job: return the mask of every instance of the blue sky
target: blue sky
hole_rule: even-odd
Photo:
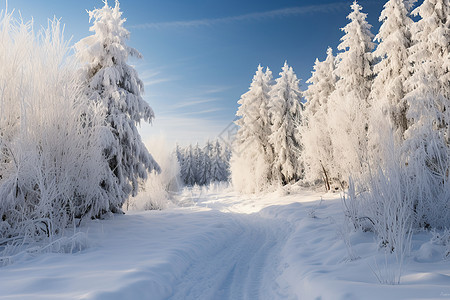
[[[132,60],[145,84],[145,98],[155,111],[156,118],[152,126],[142,124],[141,133],[145,141],[163,135],[171,145],[177,142],[184,144],[198,141],[202,143],[208,138],[216,138],[234,118],[240,96],[247,91],[258,64],[270,67],[276,77],[286,59],[301,79],[301,90],[306,88],[305,82],[310,76],[315,59],[324,59],[327,46],[333,47],[335,53],[342,33],[339,28],[345,26],[352,1],[296,0],[222,0],[167,0],[163,1],[143,0],[122,0],[120,6],[127,21],[124,26],[132,33],[129,43],[143,54],[143,60]],[[73,43],[90,34],[87,10],[104,6],[101,0],[82,0],[72,1],[50,0],[8,0],[9,11],[13,8],[20,12],[26,21],[33,16],[36,25],[46,25],[47,19],[57,15],[66,25],[66,37],[72,37]],[[374,26],[373,33],[379,28],[378,18],[385,0],[360,0],[364,12],[368,13],[368,21]]]

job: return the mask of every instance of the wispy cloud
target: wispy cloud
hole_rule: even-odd
[[[223,110],[223,108],[217,108],[219,107],[215,108],[214,108],[197,111],[185,112],[186,113],[177,114],[180,116],[185,116],[202,115],[207,114],[215,112],[218,112]]]
[[[201,94],[202,95],[219,94],[232,88],[229,86],[204,86],[202,91]]]
[[[197,106],[195,105],[203,104],[207,103],[214,102],[220,99],[221,98],[204,98],[206,99],[189,100],[175,104],[172,107],[176,109],[184,108],[192,106]]]
[[[129,26],[130,28],[141,29],[155,29],[178,28],[205,27],[221,24],[226,24],[247,21],[258,21],[270,19],[316,13],[327,13],[339,11],[349,8],[349,2],[337,2],[327,4],[293,7],[261,12],[250,13],[241,15],[217,18],[208,18],[196,20],[182,21],[176,21],[152,23],[148,23]]]
[[[174,81],[174,79],[172,78],[156,78],[154,79],[148,79],[143,81],[145,86],[149,86],[161,83]]]
[[[174,79],[169,77],[166,77],[162,76],[160,71],[152,71],[146,70],[142,72],[140,77],[143,82],[145,86],[149,86],[161,83],[174,81]]]

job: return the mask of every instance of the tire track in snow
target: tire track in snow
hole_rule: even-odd
[[[227,246],[206,257],[198,257],[173,289],[175,293],[168,299],[269,299],[280,298],[276,281],[276,277],[279,272],[278,267],[279,255],[289,229],[286,223],[271,219],[261,218],[258,214],[250,215],[244,215],[228,214],[227,217],[231,218],[238,226],[234,236],[227,241]]]

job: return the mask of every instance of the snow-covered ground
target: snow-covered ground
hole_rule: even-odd
[[[376,276],[387,279],[400,268],[379,249],[372,233],[353,233],[343,222],[342,206],[339,195],[318,193],[297,189],[291,193],[278,191],[264,196],[239,196],[230,190],[213,188],[209,190],[185,190],[178,198],[183,207],[175,207],[162,211],[130,212],[125,215],[116,215],[106,220],[91,221],[81,227],[77,239],[85,238],[81,250],[71,254],[57,253],[22,254],[13,258],[10,264],[0,267],[0,299],[323,299],[450,299],[450,262],[443,259],[444,247],[430,242],[431,234],[425,232],[414,235],[411,255],[405,259],[400,285],[381,285]]]

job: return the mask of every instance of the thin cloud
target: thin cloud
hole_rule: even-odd
[[[202,99],[194,100],[183,102],[178,103],[172,106],[173,108],[177,109],[184,108],[201,104],[203,104],[217,101],[220,98],[208,98],[206,99]]]
[[[178,114],[179,116],[183,116],[200,115],[207,114],[215,112],[223,111],[223,108],[210,108],[212,109],[207,109],[199,111],[194,111]]]
[[[226,86],[206,86],[202,92],[201,91],[201,95],[207,95],[221,93],[230,89],[232,87]]]
[[[173,78],[165,77],[161,76],[161,71],[156,71],[144,70],[142,73],[141,78],[145,86],[149,86],[161,83],[174,81],[174,79]]]
[[[155,29],[178,28],[185,28],[206,27],[221,24],[226,24],[247,21],[258,21],[277,18],[302,15],[313,13],[327,13],[339,11],[349,8],[349,2],[337,2],[335,3],[297,7],[293,7],[268,11],[252,13],[236,16],[217,18],[209,18],[197,20],[183,21],[177,21],[153,23],[148,23],[129,26],[130,28],[141,29]]]
[[[147,80],[143,81],[145,86],[149,86],[161,83],[170,82],[175,80],[171,78],[155,78],[157,79]]]

